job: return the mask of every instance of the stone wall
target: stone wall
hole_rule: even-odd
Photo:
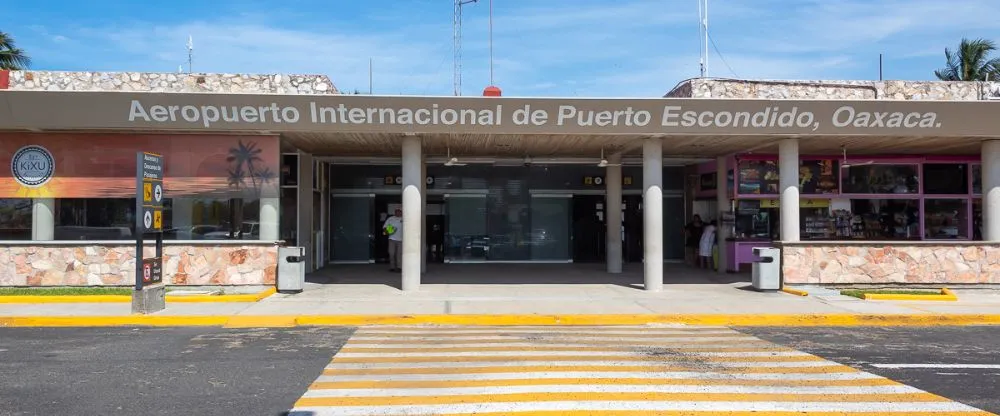
[[[824,81],[737,80],[705,78],[685,80],[668,93],[666,97],[703,98],[791,99],[871,100],[876,99],[899,100],[935,100],[958,101],[983,100],[989,97],[1000,97],[1000,83],[994,82],[897,81]]]
[[[9,89],[14,90],[85,91],[129,91],[186,93],[201,92],[242,93],[308,94],[338,94],[337,89],[328,77],[324,75],[241,74],[214,74],[106,72],[19,71],[9,71]]]
[[[782,243],[782,270],[784,282],[791,284],[835,284],[839,285],[862,284],[1000,284],[1000,245],[980,242],[958,243],[935,243],[931,242],[893,243],[853,242],[838,243],[814,242],[804,243]]]
[[[38,241],[30,245],[12,245],[0,246],[0,286],[132,286],[135,281],[135,250],[134,243],[99,244],[84,246],[57,244],[46,245]],[[218,245],[164,245],[164,282],[173,285],[270,285],[276,282],[277,248],[272,244],[251,245],[222,244]],[[154,248],[146,246],[144,257],[154,256]]]

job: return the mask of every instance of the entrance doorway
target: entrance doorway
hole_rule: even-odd
[[[606,234],[605,197],[601,195],[573,195],[572,199],[573,235],[573,262],[578,263],[597,263],[604,262],[606,258]]]

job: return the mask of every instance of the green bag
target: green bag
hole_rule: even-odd
[[[397,228],[392,225],[387,225],[385,228],[386,233],[390,235],[395,234]]]

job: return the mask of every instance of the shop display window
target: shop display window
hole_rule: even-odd
[[[962,163],[929,163],[923,165],[923,193],[930,195],[967,195],[969,192],[969,179],[968,164]]]
[[[843,181],[842,185],[843,193],[850,194],[919,194],[918,165],[892,165],[872,164],[870,165],[850,166],[845,169],[840,169],[843,173]]]
[[[972,200],[972,214],[973,218],[972,229],[973,239],[979,241],[983,240],[982,229],[983,224],[982,215],[982,198],[976,198]]]
[[[805,195],[812,194],[837,194],[839,191],[839,164],[837,160],[823,159],[825,160],[804,160],[800,162],[799,175],[799,180],[800,192]]]
[[[32,199],[0,199],[0,240],[31,240],[32,231]]]
[[[769,204],[770,200],[738,200],[736,204],[734,231],[734,237],[744,239],[768,239],[779,240],[778,230],[779,224],[778,210],[776,205]]]
[[[925,199],[924,204],[924,232],[927,239],[969,239],[968,199]]]
[[[777,195],[779,192],[779,174],[777,161],[769,160],[741,160],[739,163],[738,193],[745,195]]]
[[[850,221],[852,238],[875,240],[897,240],[920,239],[919,226],[919,199],[856,199],[851,201]],[[842,220],[842,224],[846,231],[846,224]]]

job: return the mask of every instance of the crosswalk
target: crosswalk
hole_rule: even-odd
[[[991,414],[900,383],[722,327],[659,326],[487,327],[402,326],[360,328],[298,401],[289,416],[317,415],[588,415],[825,415],[987,415]]]

